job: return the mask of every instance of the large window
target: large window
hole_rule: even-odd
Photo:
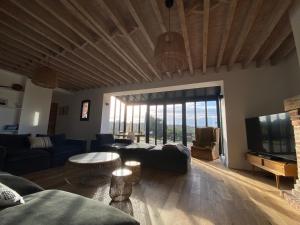
[[[126,116],[127,114],[126,119],[126,132],[129,133],[127,132],[132,132],[133,130],[133,106],[131,105],[129,105],[125,108],[127,108],[126,111],[127,109],[126,113],[127,111]]]
[[[167,129],[166,134],[167,142],[174,142],[175,138],[174,133],[174,128],[175,121],[174,112],[174,106],[173,104],[171,105],[167,105],[166,112],[166,125]]]
[[[200,128],[202,127],[206,127],[206,102],[204,101],[198,101],[200,102],[196,102],[196,126]]]
[[[140,112],[140,105],[134,105],[133,108],[133,131],[134,133],[138,133],[139,132],[139,128]]]
[[[163,144],[163,114],[164,106],[162,105],[157,105],[157,111],[156,128],[156,144]]]
[[[134,132],[136,136],[136,141],[141,142],[145,142],[147,141],[152,144],[163,144],[169,142],[173,142],[182,143],[188,146],[192,146],[192,141],[195,140],[195,129],[198,128],[211,126],[212,127],[218,127],[220,122],[219,119],[219,103],[217,99],[184,101],[168,104],[169,103],[145,105],[147,104],[126,104],[113,96],[111,99],[109,123],[110,122],[110,130],[115,134],[119,134],[123,132]]]
[[[218,119],[217,106],[217,102],[215,101],[207,101],[207,126],[214,127],[218,127]]]
[[[141,142],[145,142],[146,141],[145,137],[146,131],[146,117],[147,109],[147,105],[141,105],[140,114],[140,120],[139,124],[140,128],[139,133],[142,135],[139,137],[139,141]]]
[[[195,135],[196,121],[195,119],[196,115],[195,106],[195,102],[187,102],[186,105],[186,135],[187,145],[190,146],[192,145],[192,141],[195,140]]]
[[[174,105],[175,111],[174,109],[175,115],[174,113],[175,121],[175,131],[174,129],[175,136],[175,140],[173,141],[181,143],[183,141],[182,124],[182,118],[183,120],[182,116],[183,112],[182,114],[182,104],[176,104]]]
[[[156,105],[151,105],[149,111],[149,143],[154,144],[155,144],[156,128]]]

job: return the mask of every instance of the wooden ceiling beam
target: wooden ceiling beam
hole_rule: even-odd
[[[263,3],[263,0],[252,0],[250,8],[248,10],[247,15],[242,25],[241,29],[238,33],[238,38],[237,40],[233,51],[228,64],[228,70],[232,70],[231,69],[237,58],[245,42],[252,27],[254,23],[258,13]]]
[[[190,46],[189,39],[188,30],[187,30],[185,13],[184,9],[183,0],[179,0],[177,1],[176,1],[178,9],[179,14],[180,24],[184,41],[186,53],[187,60],[189,68],[190,73],[193,74],[194,74],[194,71],[192,62]]]
[[[269,45],[267,49],[265,50],[263,54],[257,61],[257,66],[259,67],[266,63],[266,62],[282,44],[289,36],[292,32],[291,29],[284,29],[283,31],[279,33],[277,39],[276,38],[276,42],[272,43],[272,45]],[[288,27],[287,25],[286,27]]]
[[[84,44],[85,43],[80,44],[76,42],[71,38],[51,24],[46,20],[43,18],[38,16],[36,13],[29,9],[24,6],[20,3],[15,0],[9,0],[11,1],[18,7],[42,24],[47,27],[54,32],[67,40],[74,46],[76,46],[77,49],[80,49],[82,44]],[[102,64],[104,63],[98,59],[99,58],[95,56],[88,51],[84,49],[82,49],[86,54],[98,61],[98,63],[99,63],[104,66],[113,73],[116,72],[111,68],[110,68],[106,65]],[[103,73],[102,71],[102,75],[100,78],[99,74],[95,74],[94,77],[96,79],[106,79],[104,78],[103,77]],[[104,82],[104,85],[108,86],[107,82],[109,82],[109,79],[105,81],[101,81]],[[98,78],[95,77],[98,76]]]
[[[41,65],[43,61],[46,61],[50,62],[50,58],[56,62],[52,62],[55,66],[58,63],[63,63],[56,58],[55,55],[52,54],[43,49],[37,44],[32,41],[28,38],[24,37],[26,36],[15,35],[7,30],[8,31],[4,32],[2,31],[4,30],[0,29],[0,33],[8,38],[24,45],[30,49],[32,51],[36,52],[40,54],[40,56],[36,55],[39,58]],[[75,70],[80,73],[90,78],[91,81],[96,82],[103,82],[102,80],[98,81],[100,80],[95,79],[95,77],[91,76],[87,73],[77,68],[76,68],[69,65],[68,66],[73,69],[71,70]],[[48,60],[45,60],[45,56],[49,58]],[[65,62],[65,64],[63,62],[64,65],[67,65]]]
[[[16,65],[16,63],[8,62],[7,59],[7,55],[3,56],[4,55],[0,55],[0,68],[5,69],[10,71],[13,70],[12,72],[16,72],[22,75],[26,75],[29,78],[31,78],[33,73],[34,73],[34,69],[25,67],[22,64],[22,60],[14,58],[17,60],[14,62],[18,61]],[[73,84],[75,83],[71,82],[72,83],[67,85],[72,86],[73,91],[74,90],[78,90],[82,89],[82,86],[78,86],[78,84]],[[59,87],[63,87],[61,86],[60,86],[63,82],[63,86],[66,86],[66,79],[65,81],[62,77],[58,76],[58,79]]]
[[[143,68],[133,59],[122,48],[104,28],[104,27],[101,21],[96,20],[90,13],[74,0],[61,0],[61,1],[65,6],[67,8],[71,11],[71,13],[88,27],[96,33],[105,43],[106,44],[129,65],[133,68],[136,73],[145,80],[147,81],[151,81],[151,79],[148,74],[145,73]]]
[[[207,58],[208,40],[208,33],[209,19],[210,1],[211,0],[204,0],[204,4],[203,21],[203,43],[202,60],[203,58],[202,65],[202,70],[203,74],[205,74],[207,69]]]
[[[122,33],[126,39],[132,47],[138,54],[141,58],[147,65],[149,68],[159,80],[163,79],[161,77],[154,67],[149,61],[144,54],[135,43],[130,36],[124,26],[123,26],[121,21],[117,17],[111,10],[107,4],[102,0],[97,0],[97,1],[105,10],[111,19],[118,28]]]
[[[31,64],[29,66],[33,67],[34,69],[38,66],[39,62],[39,61],[29,54],[29,52],[23,52],[23,54],[19,51],[18,50],[14,50],[13,47],[6,44],[6,45],[1,46],[1,42],[0,44],[0,51],[5,53],[5,54],[9,55],[13,58],[15,58],[19,61],[22,60],[25,64],[27,63]],[[86,85],[84,80],[79,80],[76,76],[72,75],[69,75],[69,71],[66,77],[69,82],[75,84],[80,88],[87,88],[91,85],[90,84]],[[60,72],[60,74],[64,74],[64,72]],[[46,62],[44,65],[45,66],[47,66]],[[69,77],[73,79],[72,80],[70,79],[69,78]]]
[[[154,54],[155,46],[155,45],[150,36],[141,20],[136,11],[132,3],[131,4],[131,0],[127,0],[126,2],[129,10],[135,21],[143,34],[145,38],[149,44],[151,49],[153,52]],[[166,73],[169,78],[171,78],[171,74],[168,72]]]
[[[271,64],[274,65],[278,64],[280,61],[281,60],[289,55],[296,47],[295,48],[295,43],[294,39],[293,34],[290,34],[290,35],[281,45],[274,53],[271,57],[270,60],[271,60]]]
[[[167,30],[162,17],[158,4],[156,0],[150,0],[151,5],[154,12],[156,16],[156,18],[158,21],[160,28],[162,32],[166,32]]]
[[[222,63],[224,54],[228,41],[230,34],[231,28],[233,21],[235,13],[237,6],[237,0],[231,0],[229,4],[229,8],[228,13],[226,20],[226,22],[222,36],[222,38],[218,54],[217,58],[216,71],[217,72],[218,72]]]
[[[47,18],[46,24],[55,24],[55,29],[53,29],[49,27],[48,28],[57,34],[63,39],[68,42],[71,43],[72,47],[79,45],[82,45],[85,41],[82,39],[74,32],[67,27],[60,23],[59,22],[56,18],[51,16],[48,12],[38,6],[35,0],[30,1],[14,0],[6,0],[9,2],[15,7],[25,12],[45,26],[45,22],[42,18]],[[64,31],[61,35],[58,31]]]
[[[42,26],[38,24],[38,21],[30,20],[28,16],[22,16],[22,12],[14,11],[10,8],[6,8],[4,9],[0,8],[0,11],[4,13],[9,17],[10,17],[18,22],[23,25],[23,28],[18,27],[18,31],[22,31],[22,33],[35,39],[34,40],[39,42],[43,41],[48,40],[48,43],[54,43],[60,47],[60,51],[56,51],[56,49],[50,49],[56,52],[56,56],[60,56],[64,57],[64,61],[68,61],[68,62],[76,65],[86,70],[90,73],[94,73],[97,78],[99,76],[99,72],[102,73],[102,71],[98,69],[99,65],[96,66],[92,64],[86,59],[88,57],[80,57],[73,53],[76,49],[72,44],[63,42],[61,38],[54,33],[49,29],[46,29]],[[10,28],[14,28],[14,24],[12,21],[10,24]],[[89,67],[83,64],[85,63],[94,68],[94,71]],[[31,31],[24,32],[25,27]],[[105,80],[111,84],[112,84],[112,80]],[[73,46],[72,48],[69,46]]]
[[[50,64],[52,68],[66,75],[67,76],[74,78],[78,76],[72,75],[74,72],[74,71],[70,73],[71,70],[66,70],[64,65],[60,65],[56,63],[54,63],[50,61],[48,63],[44,63],[40,61],[45,58],[43,57],[41,53],[40,56],[33,51],[30,47],[23,43],[21,43],[17,40],[13,39],[8,40],[3,37],[0,36],[1,38],[1,40],[5,41],[4,44],[9,46],[11,50],[12,49],[17,49],[14,51],[19,52],[25,52],[25,55],[29,55],[33,56],[33,57],[29,59],[33,62],[35,62],[44,66],[49,66]],[[91,88],[94,87],[94,83],[90,79],[86,79],[86,77],[81,78],[80,81],[89,85],[85,87],[87,87]],[[79,74],[81,73],[75,72],[75,74]]]
[[[129,79],[126,77],[131,77],[135,82],[139,81],[126,69],[120,66],[120,62],[119,64],[115,59],[111,57],[94,43],[98,40],[93,40],[93,37],[89,37],[87,32],[83,31],[85,30],[80,29],[80,26],[75,26],[76,23],[71,23],[69,18],[68,18],[66,13],[60,12],[62,13],[58,13],[59,7],[53,8],[56,6],[57,2],[49,1],[48,0],[46,4],[45,1],[38,0],[40,1],[36,1],[40,6],[46,10],[66,26],[75,32],[86,42],[90,45],[97,50],[97,51],[103,58],[102,60],[106,59],[105,62],[100,62],[97,57],[98,62],[102,63],[103,66],[107,66],[110,65],[108,68],[112,70],[119,78],[119,79],[123,80],[128,83],[132,82],[133,81]],[[115,76],[108,73],[104,73],[111,79],[115,79]],[[117,70],[121,71],[125,74],[123,74]],[[49,6],[50,2],[53,5]]]
[[[260,36],[255,40],[255,45],[251,48],[250,52],[247,57],[243,64],[244,67],[248,66],[250,63],[255,57],[259,51],[260,49],[271,34],[282,17],[284,15],[291,5],[292,1],[290,0],[278,0],[276,4],[275,8],[272,13],[268,18],[268,20],[267,25],[262,28]]]
[[[4,2],[0,2],[1,3],[0,7],[0,11],[17,22],[27,27],[31,26],[31,29],[35,31],[57,45],[58,46],[65,46],[62,48],[66,49],[71,50],[75,47],[74,46],[64,38],[53,32],[42,24],[42,23],[37,20],[32,20],[30,16],[23,10],[16,6],[11,2],[9,1],[5,1],[5,5]]]
[[[18,20],[18,17],[16,16],[21,16],[22,14],[23,13],[19,13],[15,15],[11,15],[12,13],[7,11],[10,8],[6,8],[4,9],[0,8],[0,10],[15,19]],[[29,11],[23,7],[20,8],[22,9],[21,10],[26,12],[24,13],[30,13],[29,15],[33,16],[38,22],[41,22],[39,18],[34,15]],[[97,83],[101,82],[101,80],[99,80],[99,78],[92,76],[91,76],[88,74],[86,74],[87,77],[91,77],[90,78],[95,80],[94,84]],[[22,17],[21,21],[23,20],[27,21],[26,25],[30,24],[31,21],[28,21],[28,18],[24,17]],[[67,66],[71,67],[76,70],[76,69],[79,70],[79,69],[71,65],[69,64],[71,63],[66,64],[68,63],[64,62]],[[44,31],[46,29],[42,29],[41,25],[39,28],[40,28]],[[54,54],[52,57],[53,58],[55,58]],[[44,60],[46,59],[42,59],[40,60]],[[50,32],[46,33],[47,34]],[[74,46],[73,44],[72,46]],[[76,64],[75,62],[74,64]],[[32,29],[32,26],[31,27]],[[36,29],[35,30],[36,32]],[[69,45],[70,47],[70,44]],[[82,73],[82,70],[81,71]],[[98,77],[98,74],[97,75]]]
[[[131,0],[126,0],[125,3],[127,6],[129,10],[129,11],[133,17],[138,26],[139,30],[140,29],[144,36],[150,46],[151,50],[154,51],[155,46],[151,38],[144,25],[132,3]]]

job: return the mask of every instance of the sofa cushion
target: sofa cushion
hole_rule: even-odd
[[[115,141],[113,135],[114,134],[96,134],[96,138],[100,143],[100,145],[111,144],[115,143]]]
[[[5,210],[0,211],[1,225],[11,225],[15,224],[30,225],[43,225],[47,224],[56,225],[138,225],[139,223],[130,216],[115,208],[105,205],[98,201],[92,200],[72,193],[56,190],[48,190],[32,194],[24,197],[26,204],[21,205],[4,209]]]
[[[77,154],[81,153],[81,146],[75,145],[59,145],[61,146],[56,146],[53,148],[54,152],[54,154],[70,153]]]
[[[5,185],[0,182],[0,208],[6,207],[13,206],[20,204],[23,204],[24,202],[23,198],[15,191],[9,187]]]
[[[2,146],[6,147],[8,151],[17,151],[20,149],[25,148],[29,148],[30,144],[28,138],[31,135],[29,134],[16,135],[8,134],[0,134],[0,146]]]
[[[50,136],[51,142],[52,140],[53,145],[57,146],[64,145],[66,141],[66,137],[65,134],[56,134],[58,135],[54,135]]]
[[[29,137],[30,144],[30,148],[32,149],[41,148],[51,148],[53,146],[50,138],[48,137]]]
[[[9,152],[7,155],[7,160],[8,162],[12,161],[16,161],[29,159],[33,158],[48,157],[49,157],[49,153],[47,151],[40,149],[32,149],[34,150],[28,149],[21,149],[23,150],[13,152]]]
[[[12,175],[7,173],[4,173],[0,172],[0,182],[4,184],[17,192],[22,196],[28,195],[34,193],[41,191],[45,190],[44,189],[38,185],[24,178],[17,176]]]

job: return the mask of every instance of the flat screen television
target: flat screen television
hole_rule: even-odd
[[[290,118],[288,113],[281,113],[275,114],[262,116],[251,118],[246,118],[246,127],[248,148],[250,152],[256,153],[259,155],[269,156],[275,159],[280,159],[290,161],[296,161],[296,157],[294,135],[293,128],[291,123]]]

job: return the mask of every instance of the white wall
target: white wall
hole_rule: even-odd
[[[25,134],[29,133],[34,134],[39,134],[37,133],[45,134],[47,133],[49,117],[51,104],[52,94],[52,90],[50,89],[40,87],[33,84],[29,78],[26,83],[21,114],[20,120],[19,131],[20,134]],[[34,120],[34,116],[37,111],[39,115],[38,125],[34,126],[33,122]]]
[[[0,98],[3,99],[7,100],[8,105],[4,106],[0,106],[0,131],[2,131],[4,125],[14,125],[19,123],[19,121],[21,109],[23,97],[23,92],[16,91],[6,88],[0,88]],[[12,84],[19,84],[25,87],[26,77],[10,72],[3,70],[0,69],[0,85],[3,86],[7,86],[11,87]]]
[[[99,89],[95,90],[88,90],[79,92],[73,95],[55,92],[53,96],[53,102],[57,102],[59,107],[64,106],[69,106],[69,114],[64,116],[58,115],[57,119],[56,128],[56,133],[64,133],[70,138],[89,140],[95,138],[95,134],[100,132],[100,127],[101,116],[102,104],[102,94]],[[82,100],[91,100],[89,121],[80,121],[80,109]]]
[[[68,97],[68,101],[71,106],[69,120],[65,118],[63,124],[59,118],[58,120],[61,127],[57,127],[57,131],[65,133],[69,136],[75,138],[85,138],[89,140],[95,137],[93,136],[100,131],[100,121],[102,120],[103,126],[107,125],[108,119],[109,106],[102,108],[106,101],[102,99],[104,93],[109,93],[171,86],[189,84],[217,81],[224,83],[224,104],[227,106],[225,111],[227,128],[227,135],[226,139],[228,146],[228,166],[232,168],[247,168],[247,164],[244,160],[244,154],[247,150],[245,127],[245,118],[250,117],[281,112],[283,111],[283,100],[296,92],[300,93],[300,89],[298,86],[298,79],[299,70],[295,54],[284,62],[276,66],[267,66],[260,68],[255,68],[253,65],[249,68],[245,70],[237,68],[230,72],[224,71],[217,73],[210,69],[207,74],[203,75],[199,73],[192,76],[186,76],[179,78],[157,82],[130,85],[101,89],[97,89],[78,92],[73,95]],[[91,118],[89,122],[83,122],[79,121],[79,113],[81,100],[88,98],[92,101],[92,106]],[[58,103],[63,99],[62,95],[58,95],[54,98]],[[101,110],[104,115],[101,120]]]

